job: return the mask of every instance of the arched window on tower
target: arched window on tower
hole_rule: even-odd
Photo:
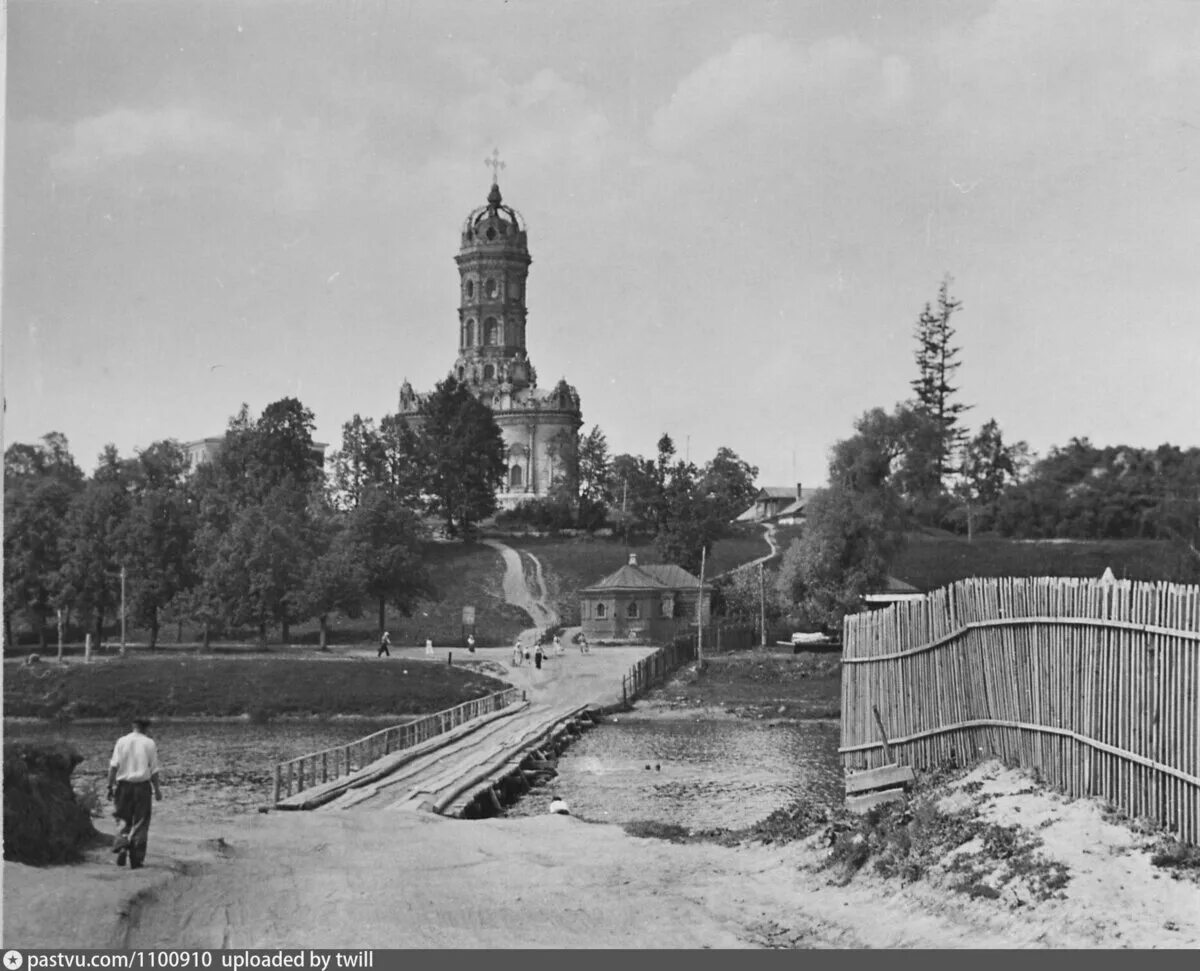
[[[457,376],[460,383],[464,381],[465,375],[465,370],[463,366],[459,366],[457,372]]]
[[[466,279],[464,287],[467,299],[472,299],[474,292],[474,282],[470,279]]]
[[[499,326],[495,317],[487,317],[484,322],[484,338],[483,343],[494,346],[499,344]]]
[[[475,335],[475,322],[473,318],[467,321],[466,325],[465,346],[474,346],[476,342]]]
[[[523,486],[523,472],[520,465],[513,465],[510,471],[509,482],[510,490],[515,490]]]

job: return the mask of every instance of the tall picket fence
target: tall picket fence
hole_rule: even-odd
[[[1200,830],[1200,586],[1068,578],[991,578],[960,581],[917,600],[846,618],[844,626],[841,755],[847,769],[872,768],[886,763],[881,721],[893,759],[921,769],[955,759],[962,764],[993,756],[1040,772],[1047,781],[1073,796],[1099,795],[1131,815],[1149,817],[1196,844]]]

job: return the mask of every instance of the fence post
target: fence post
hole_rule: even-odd
[[[272,800],[273,804],[277,804],[280,799],[281,777],[281,768],[279,762],[274,765],[273,781]]]

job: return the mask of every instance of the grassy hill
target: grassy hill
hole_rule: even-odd
[[[909,533],[905,546],[892,563],[891,573],[922,590],[931,590],[967,577],[1032,576],[1099,577],[1108,566],[1118,578],[1156,581],[1189,582],[1188,565],[1169,542],[1157,540],[1094,541],[1072,540],[1018,540],[993,536],[979,536],[970,542],[964,537],[937,531]]]

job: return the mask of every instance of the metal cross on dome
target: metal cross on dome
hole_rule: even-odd
[[[494,148],[491,158],[485,159],[485,164],[493,169],[493,185],[498,185],[498,172],[506,167],[505,163],[499,159],[498,148]]]

